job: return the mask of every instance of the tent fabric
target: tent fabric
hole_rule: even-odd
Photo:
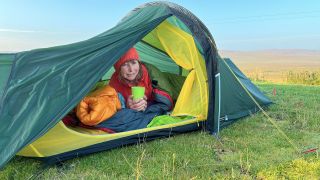
[[[193,131],[198,130],[202,128],[202,123],[196,122],[188,124],[181,126],[182,125],[176,126],[172,126],[164,128],[147,128],[152,130],[143,129],[145,130],[138,133],[133,133],[129,136],[123,136],[118,138],[114,138],[108,141],[102,141],[99,143],[74,150],[59,154],[38,158],[48,165],[53,164],[70,159],[75,157],[79,157],[96,152],[108,150],[127,145],[145,142],[154,140],[160,138],[170,137],[174,135]],[[116,135],[121,133],[117,133]]]
[[[242,117],[252,114],[260,110],[258,107],[243,88],[242,84],[261,106],[266,106],[272,103],[270,99],[265,96],[236,66],[229,58],[223,58],[225,59],[220,59],[219,64],[219,71],[221,74],[221,101],[220,126],[222,127],[227,125]],[[241,81],[242,85],[238,82],[236,78],[237,78]]]
[[[83,149],[90,148],[92,146],[117,139],[126,138],[131,141],[130,137],[136,137],[135,134],[142,134],[151,132],[161,130],[162,134],[173,135],[171,130],[179,127],[182,129],[191,125],[189,124],[197,124],[197,127],[193,128],[193,130],[197,130],[202,127],[204,121],[199,121],[194,118],[188,120],[182,121],[178,123],[172,124],[168,124],[160,126],[148,128],[138,129],[130,131],[123,132],[110,134],[104,132],[100,130],[87,129],[80,127],[67,127],[63,122],[59,122],[54,128],[50,129],[47,133],[18,152],[18,155],[29,157],[39,157],[43,158],[53,156],[60,157],[58,156],[64,154],[67,152],[77,152],[76,149]],[[77,157],[77,154],[67,153],[72,157]],[[126,142],[123,142],[119,145],[122,146],[127,145]],[[144,139],[148,140],[150,137],[145,136]],[[155,138],[157,134],[153,134],[153,138]]]
[[[158,68],[151,64],[145,63],[145,65],[148,70],[150,77],[153,82],[153,86],[158,89],[163,90],[168,93],[173,100],[174,101],[176,101],[183,85],[185,81],[185,77],[180,75],[173,74],[160,71]]]
[[[146,44],[145,41],[141,41],[143,42],[138,42],[135,46],[139,53],[140,60],[143,62],[154,65],[159,71],[163,72],[167,72],[173,74],[179,74],[179,67],[170,57],[166,52],[162,51],[160,51],[154,47],[151,47],[150,44]]]
[[[216,100],[214,95],[215,93],[215,80],[214,76],[217,72],[218,65],[217,64],[219,56],[217,50],[215,43],[211,34],[204,24],[199,19],[192,15],[192,13],[187,10],[183,8],[179,9],[176,8],[171,10],[178,19],[182,21],[193,33],[193,35],[199,42],[201,46],[204,53],[204,57],[206,60],[207,78],[208,78],[207,82],[208,86],[208,110],[209,108],[205,129],[213,133],[217,131],[219,122],[218,124],[219,119],[217,115],[215,116],[216,111],[213,111],[217,105]]]
[[[4,91],[5,85],[9,77],[12,65],[15,55],[16,54],[12,54],[6,53],[8,54],[0,54],[0,73],[1,71],[0,80],[0,98],[1,98]]]
[[[156,44],[156,47],[168,53],[168,54],[178,65],[187,70],[192,71],[188,76],[182,88],[176,104],[172,114],[174,116],[186,115],[190,115],[195,117],[199,117],[199,119],[205,119],[207,116],[207,105],[208,107],[207,97],[208,91],[207,93],[206,74],[205,63],[197,49],[193,38],[190,34],[186,33],[178,28],[173,26],[169,23],[163,22],[144,38],[145,41],[152,44]],[[153,42],[158,39],[158,43]],[[173,42],[172,39],[176,39]],[[188,106],[184,105],[188,104]]]
[[[146,126],[149,127],[153,127],[163,125],[171,124],[179,122],[190,119],[191,119],[195,118],[191,116],[174,116],[166,115],[162,115],[160,116],[154,117],[151,122]]]

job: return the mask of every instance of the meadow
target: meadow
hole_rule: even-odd
[[[38,160],[15,156],[0,173],[0,179],[320,179],[319,143],[320,139],[320,110],[320,86],[319,81],[320,53],[312,51],[284,52],[273,51],[271,52],[258,52],[254,54],[246,52],[221,52],[227,57],[231,57],[235,63],[267,96],[271,98],[274,104],[263,110],[272,118],[268,118],[261,112],[242,119],[222,130],[217,137],[203,131],[194,132],[120,148],[73,159],[54,166],[44,167]],[[281,131],[286,135],[286,139]]]
[[[269,96],[275,104],[265,110],[268,114],[289,138],[294,145],[290,144],[262,113],[258,113],[246,118],[244,118],[222,130],[217,138],[203,131],[198,131],[172,137],[120,148],[78,158],[64,162],[58,166],[43,167],[39,161],[18,156],[11,160],[0,173],[0,179],[130,179],[248,179],[277,179],[281,178],[316,179],[320,178],[320,163],[317,150],[306,154],[301,152],[319,147],[320,137],[319,133],[320,107],[320,96],[316,95],[320,92],[320,87],[316,86],[296,85],[285,85],[266,83],[258,83],[259,88]],[[274,89],[278,89],[276,96],[272,93]],[[298,147],[298,153],[293,146]]]

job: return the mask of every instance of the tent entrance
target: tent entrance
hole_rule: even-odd
[[[62,121],[58,123],[55,127],[50,130],[44,135],[31,144],[22,149],[17,155],[23,156],[32,157],[45,157],[52,156],[71,151],[81,148],[87,147],[95,144],[100,143],[138,134],[151,132],[158,130],[172,128],[189,125],[194,123],[198,124],[198,128],[202,128],[199,124],[200,121],[204,121],[206,119],[200,119],[190,116],[187,117],[189,118],[185,118],[179,122],[161,125],[123,132],[119,132],[112,134],[107,133],[101,130],[84,128],[79,126],[74,127],[70,126],[66,126]],[[156,79],[161,87],[165,89],[171,93],[173,99],[177,100],[179,96],[181,90],[185,83],[186,77],[184,76],[171,73],[167,72],[162,72],[154,66],[150,64],[145,63],[150,75],[152,79]],[[106,85],[109,81],[103,81],[97,83],[94,89],[99,88]]]
[[[172,115],[173,116],[180,116],[187,115],[195,117],[199,119],[207,119],[208,111],[208,91],[206,66],[201,47],[188,28],[179,19],[174,16],[172,16],[160,24],[137,43],[134,46],[138,51],[141,61],[155,66],[162,72],[186,76],[185,81],[178,96],[176,102]],[[104,80],[109,79],[114,71],[113,66],[103,77]]]
[[[208,103],[208,98],[207,75],[206,69],[205,62],[196,44],[196,41],[193,36],[179,27],[175,25],[173,25],[169,18],[156,27],[155,29],[145,36],[142,40],[162,51],[167,53],[172,61],[176,64],[184,69],[189,72],[186,77],[185,82],[177,99],[176,104],[172,113],[172,116],[188,115],[196,117],[200,119],[207,119]]]

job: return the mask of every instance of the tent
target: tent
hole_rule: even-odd
[[[90,39],[71,44],[22,52],[0,55],[0,169],[16,154],[26,156],[37,157],[48,162],[56,162],[91,153],[148,140],[205,128],[209,133],[217,133],[220,129],[240,118],[260,110],[251,97],[252,97],[262,106],[270,105],[271,101],[251,83],[249,79],[234,65],[230,59],[223,59],[219,56],[213,39],[210,33],[203,23],[189,11],[178,5],[167,2],[153,2],[137,7],[126,16],[113,28]],[[190,116],[190,119],[177,123],[113,134],[104,134],[93,130],[73,129],[64,125],[61,120],[90,90],[99,80],[107,78],[112,72],[112,67],[119,57],[134,45],[137,49],[142,61],[152,64],[163,72],[185,77],[173,111],[171,116]],[[56,145],[63,148],[59,150],[50,151],[53,147],[48,145]]]

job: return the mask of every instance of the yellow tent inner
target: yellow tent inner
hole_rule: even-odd
[[[199,119],[206,119],[208,110],[208,95],[207,78],[205,62],[203,58],[199,52],[197,48],[194,40],[192,36],[186,32],[175,26],[166,21],[165,21],[157,27],[145,37],[142,39],[145,41],[159,49],[167,52],[170,58],[174,60],[176,64],[189,71],[189,73],[178,97],[175,107],[172,113],[172,116],[190,115],[198,118]]]

